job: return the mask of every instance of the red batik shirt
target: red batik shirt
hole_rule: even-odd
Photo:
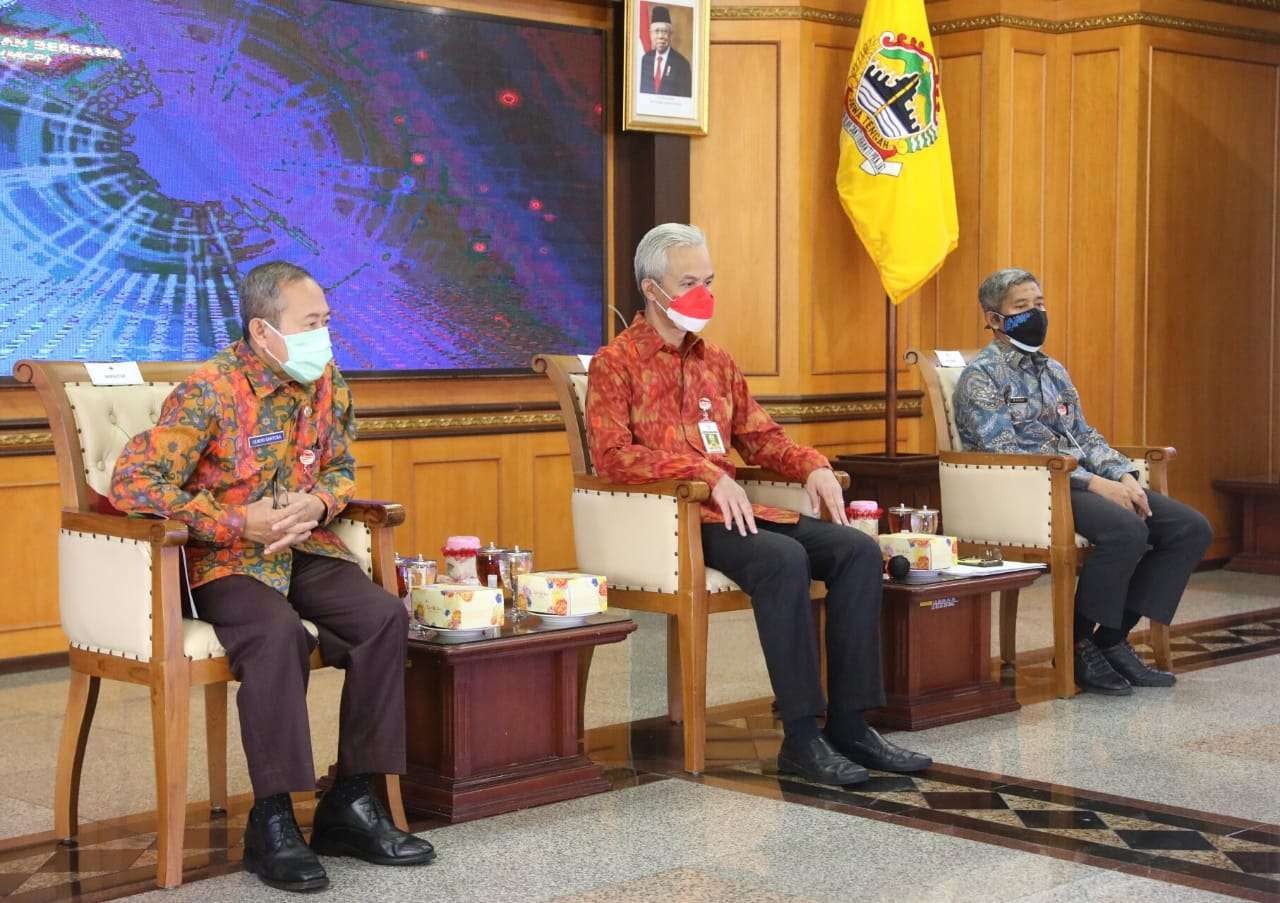
[[[121,512],[162,515],[185,523],[190,531],[186,552],[190,585],[198,586],[221,577],[238,574],[252,577],[286,595],[289,589],[293,550],[354,561],[339,537],[322,525],[305,542],[266,557],[263,545],[243,539],[247,504],[270,496],[273,476],[280,491],[313,493],[326,504],[326,524],[340,512],[355,492],[354,463],[349,444],[355,439],[355,415],[348,387],[334,363],[309,387],[277,376],[244,341],[237,341],[196,370],[167,396],[156,426],[133,437],[116,462],[109,501]],[[309,466],[302,459],[304,449],[315,455]]]
[[[825,455],[793,442],[751,395],[745,377],[726,351],[700,338],[688,335],[680,350],[667,344],[640,314],[629,327],[596,354],[590,363],[586,412],[590,451],[596,472],[607,480],[630,484],[676,479],[701,480],[713,487],[722,475],[736,476],[736,468],[730,456],[706,453],[698,425],[704,418],[699,402],[705,398],[711,403],[710,418],[715,421],[726,447],[736,448],[748,464],[767,467],[801,483],[815,470],[830,466]],[[795,511],[754,505],[755,518],[778,523],[795,523],[799,517]],[[703,523],[724,523],[720,508],[709,499],[702,507]]]

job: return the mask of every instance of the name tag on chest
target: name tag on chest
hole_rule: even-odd
[[[698,424],[699,430],[705,451],[709,454],[717,454],[722,455],[728,453],[717,425],[714,421],[703,420]]]
[[[257,449],[269,445],[284,441],[285,435],[284,431],[277,431],[275,432],[267,433],[251,436],[249,440],[249,444],[252,449]]]

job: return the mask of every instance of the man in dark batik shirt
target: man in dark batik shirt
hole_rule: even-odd
[[[1079,395],[1063,365],[1041,352],[1049,322],[1039,281],[1024,269],[1003,269],[990,276],[978,290],[984,320],[996,338],[965,369],[957,383],[953,402],[959,435],[966,450],[1001,453],[1071,455],[1079,461],[1070,478],[1075,529],[1095,546],[1079,574],[1075,604],[1075,671],[1077,683],[1085,690],[1111,695],[1130,695],[1134,686],[1172,686],[1175,676],[1143,664],[1126,637],[1142,615],[1170,623],[1192,572],[1212,541],[1212,528],[1200,512],[1138,484],[1134,462],[1114,449],[1084,418]]]

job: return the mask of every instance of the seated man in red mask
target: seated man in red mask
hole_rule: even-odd
[[[703,512],[702,541],[706,565],[723,572],[749,594],[784,733],[778,769],[822,783],[845,785],[867,780],[867,768],[910,773],[930,766],[931,759],[888,742],[864,722],[863,711],[884,704],[879,625],[883,557],[876,541],[847,525],[840,485],[823,454],[793,442],[752,397],[743,374],[727,352],[697,336],[713,315],[712,262],[701,230],[689,225],[666,224],[653,228],[641,241],[635,254],[635,277],[646,302],[645,312],[594,357],[589,370],[587,416],[591,456],[598,473],[614,482],[637,483],[674,479],[703,480],[713,489]],[[769,467],[805,484],[814,512],[826,509],[831,522],[790,511],[753,505],[735,478],[728,448],[736,448],[748,463]],[[810,596],[811,577],[827,582],[828,703],[821,684]],[[819,730],[818,717],[827,712],[826,728]]]

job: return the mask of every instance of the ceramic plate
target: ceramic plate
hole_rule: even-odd
[[[583,625],[592,614],[563,615],[559,615],[530,611],[529,614],[535,614],[549,626],[563,627]]]

